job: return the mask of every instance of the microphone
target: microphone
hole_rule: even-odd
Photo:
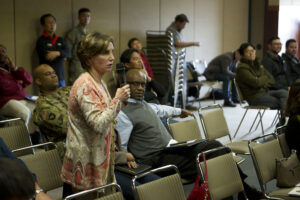
[[[118,85],[120,87],[121,87],[125,85],[126,85],[126,69],[124,63],[120,62],[122,63],[118,63],[116,66],[117,79]]]

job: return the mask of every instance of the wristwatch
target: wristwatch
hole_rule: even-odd
[[[37,195],[41,192],[45,192],[44,191],[43,189],[37,189],[35,192],[36,196]]]

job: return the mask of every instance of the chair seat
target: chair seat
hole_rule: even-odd
[[[248,145],[248,141],[241,141],[237,142],[233,142],[226,145],[227,146],[235,153],[240,154],[250,154],[249,148]]]
[[[271,107],[263,106],[255,106],[247,105],[249,106],[245,106],[242,108],[249,109],[256,109],[269,110],[270,108]]]
[[[270,193],[269,194],[270,197],[276,197],[281,198],[287,200],[294,200],[298,199],[299,200],[300,198],[300,197],[293,197],[288,195],[288,193],[294,188],[282,188],[277,190],[276,190]]]
[[[233,158],[236,164],[238,164],[242,163],[245,159],[242,157],[234,155]]]

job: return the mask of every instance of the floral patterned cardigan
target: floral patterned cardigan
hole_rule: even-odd
[[[68,117],[69,123],[66,142],[66,152],[63,163],[61,175],[62,180],[79,190],[83,190],[92,188],[113,182],[115,181],[114,172],[114,140],[113,123],[121,107],[121,103],[117,98],[111,99],[106,86],[102,81],[100,85],[94,81],[90,74],[84,73],[77,79],[72,88],[70,94],[68,106]]]

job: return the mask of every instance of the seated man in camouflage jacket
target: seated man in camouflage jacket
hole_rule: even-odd
[[[63,159],[64,153],[64,142],[66,138],[68,117],[67,112],[68,106],[68,102],[70,87],[64,87],[58,88],[58,78],[53,68],[46,64],[42,64],[37,67],[34,71],[34,75],[35,81],[38,86],[40,90],[39,98],[36,103],[36,107],[33,114],[34,123],[39,127],[42,134],[47,140],[56,143],[61,159]]]

